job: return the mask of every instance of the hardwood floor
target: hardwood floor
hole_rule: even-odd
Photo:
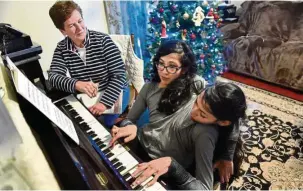
[[[262,89],[281,95],[297,100],[303,102],[303,93],[301,93],[297,91],[286,88],[285,88],[269,83],[242,75],[230,72],[225,72],[222,76],[222,77],[236,81],[249,85]]]

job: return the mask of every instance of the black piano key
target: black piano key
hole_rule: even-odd
[[[86,133],[86,131],[91,130],[91,128],[83,126],[80,126],[82,130],[83,129]]]
[[[104,151],[102,152],[106,154],[110,152],[110,149],[108,148],[104,150]]]
[[[125,166],[121,166],[116,170],[119,171],[121,174],[122,171],[126,169],[126,167]]]
[[[102,139],[98,138],[94,140],[95,142],[102,141],[100,140]]]
[[[122,164],[121,162],[118,162],[112,166],[116,167],[115,168],[115,169],[119,168]]]
[[[135,180],[135,178],[131,177],[127,182],[131,185]]]
[[[78,117],[78,114],[74,113],[72,113],[71,116],[74,120],[77,115]]]
[[[115,158],[111,160],[111,163],[114,164],[117,162],[118,162],[120,161],[116,158]]]
[[[74,117],[74,121],[78,123],[78,124],[83,121],[85,121],[80,117],[76,117],[75,119]]]
[[[84,122],[79,125],[82,127],[89,127],[87,123],[85,122]]]
[[[109,152],[106,156],[109,158],[113,156],[114,156],[114,154],[110,152],[110,154]]]
[[[78,116],[75,117],[75,120],[80,121],[84,121],[84,119],[78,115]]]
[[[124,180],[128,179],[128,178],[132,176],[130,175],[132,174],[128,173],[127,174],[123,176]]]
[[[99,146],[101,146],[103,143],[105,145],[103,141],[101,140],[99,141],[97,142],[99,143],[95,143]]]
[[[98,145],[100,149],[102,149],[106,147],[106,145],[104,144],[100,144],[102,145]]]
[[[94,134],[96,132],[92,131],[88,131],[90,132],[86,133],[90,136]]]
[[[78,114],[74,109],[72,109],[68,111],[70,112],[68,113],[73,114]]]
[[[138,185],[133,189],[136,190],[142,190],[144,187],[142,185]]]
[[[65,109],[70,110],[74,108],[70,105],[66,105],[65,107],[64,105]]]
[[[102,144],[104,143],[100,140],[96,141],[97,140],[94,140],[97,145]],[[98,138],[97,137],[97,139],[98,139]]]
[[[97,134],[94,133],[90,136],[93,138],[97,137]]]

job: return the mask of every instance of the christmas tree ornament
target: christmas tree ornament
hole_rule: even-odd
[[[172,12],[175,12],[177,10],[177,6],[176,5],[172,5],[170,8]]]
[[[189,19],[190,16],[189,15],[186,11],[183,15],[183,19],[185,20]]]
[[[194,12],[192,20],[195,24],[195,26],[201,26],[201,24],[205,17],[203,11],[203,10],[199,5],[195,10],[195,12]]]
[[[207,38],[207,34],[206,31],[202,31],[200,34],[202,39],[206,39]]]
[[[219,18],[219,16],[217,12],[213,12],[215,13],[213,15],[215,20],[218,20]]]
[[[208,1],[206,0],[204,0],[202,4],[203,6],[207,6],[208,5]]]
[[[159,10],[159,13],[163,13],[164,11],[165,10],[161,7]]]
[[[184,29],[182,30],[181,31],[181,38],[182,40],[186,40],[187,31],[188,30]]]
[[[180,24],[178,20],[176,22],[176,27],[179,28],[180,28]]]
[[[214,12],[213,8],[211,8],[208,13],[207,16],[214,16]]]
[[[163,18],[161,25],[161,38],[166,38],[167,36],[166,32],[166,28],[167,28],[165,20]]]
[[[195,40],[196,38],[196,36],[193,32],[190,36],[191,40]]]

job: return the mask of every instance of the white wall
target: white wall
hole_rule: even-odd
[[[44,71],[48,70],[50,65],[53,53],[57,43],[63,38],[62,34],[55,27],[48,14],[50,8],[55,1],[15,1],[0,1],[0,23],[9,23],[15,28],[31,36],[32,41],[36,42],[42,46],[43,52],[40,56],[41,56],[40,63]],[[88,28],[96,30],[103,32],[108,33],[108,29],[105,17],[104,6],[103,1],[81,1],[77,1],[81,7],[84,14],[84,18]]]

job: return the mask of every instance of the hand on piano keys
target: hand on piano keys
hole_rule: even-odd
[[[154,176],[154,178],[146,185],[149,187],[155,184],[160,176],[165,174],[167,173],[172,161],[170,157],[161,157],[163,158],[156,159],[151,161],[147,163],[142,163],[138,165],[137,166],[136,170],[132,173],[132,177],[134,177],[136,178],[132,185],[134,187],[141,184],[149,179],[149,177]]]
[[[120,143],[116,143],[115,146],[111,147],[110,144],[112,137],[108,130],[104,128],[101,124],[74,96],[67,96],[64,100],[60,101],[63,108],[68,112],[72,119],[77,125],[90,139],[92,144],[101,157],[109,166],[113,170],[115,174],[119,176],[118,179],[124,184],[132,189],[139,190],[161,191],[166,189],[158,182],[149,187],[148,188],[148,183],[153,180],[154,176],[147,177],[146,179],[139,184],[132,184],[135,179],[131,174],[137,170],[139,162],[123,147]]]
[[[127,126],[119,128],[120,127],[114,126],[113,127],[111,131],[111,134],[112,138],[109,144],[112,148],[114,146],[118,139],[123,138],[124,143],[127,143],[133,140],[134,140],[137,135],[137,126],[135,125],[127,125]]]

